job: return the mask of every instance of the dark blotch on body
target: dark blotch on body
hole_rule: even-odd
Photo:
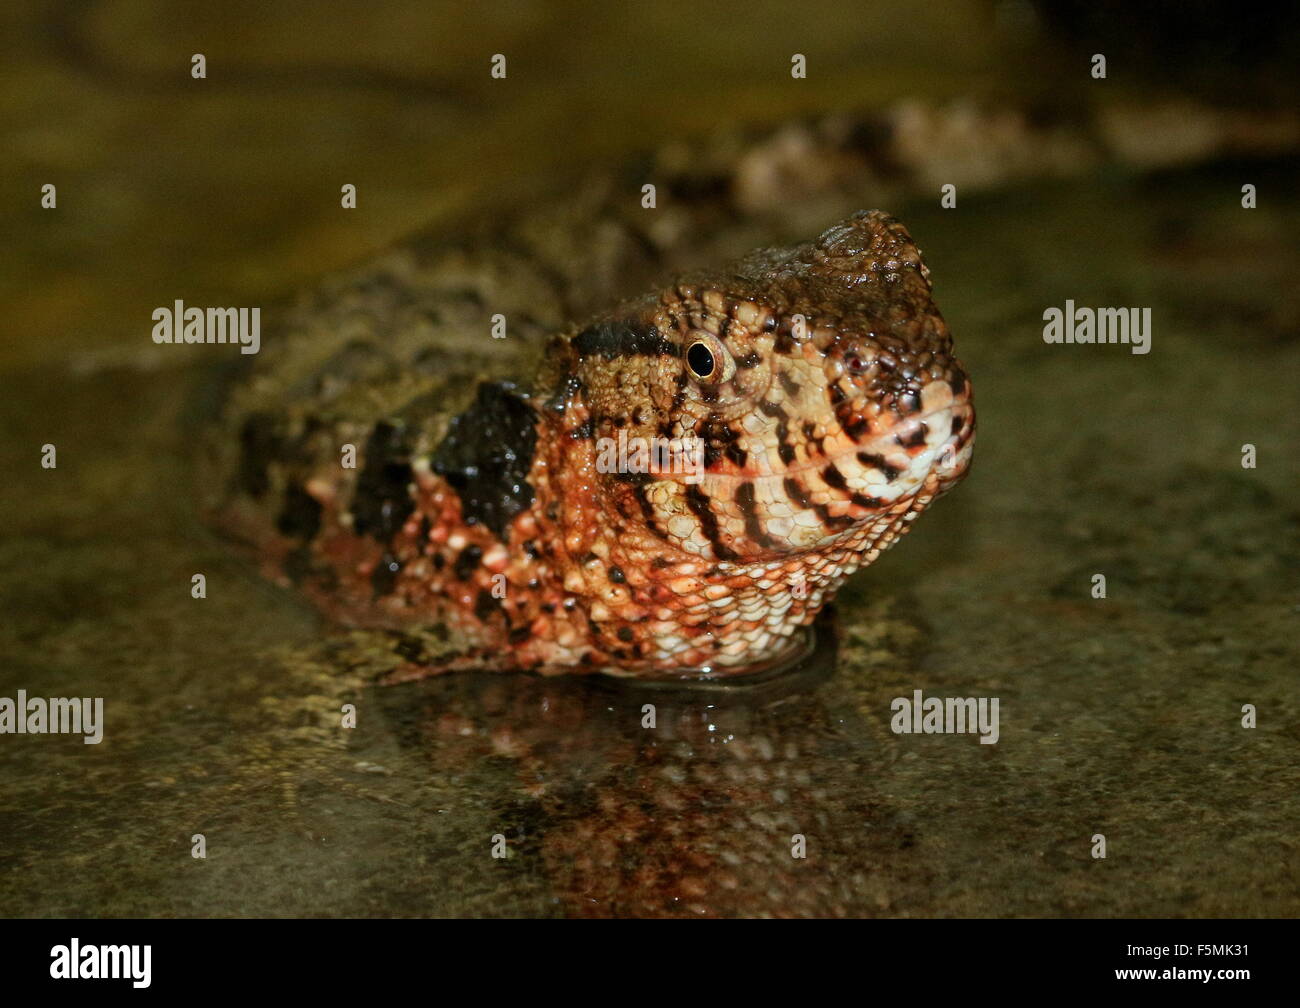
[[[536,445],[536,416],[530,404],[508,383],[481,384],[475,402],[467,411],[454,419],[445,438],[435,451],[431,460],[433,471],[444,478],[458,494],[467,524],[483,524],[504,541],[509,522],[532,503],[535,493],[527,481]]]
[[[476,597],[474,605],[474,614],[480,621],[487,622],[497,611],[501,610],[501,600],[493,596],[491,592],[485,589],[479,591]]]
[[[483,551],[477,544],[470,544],[463,548],[455,560],[453,568],[455,576],[462,581],[468,581],[478,569]]]
[[[619,356],[645,356],[674,355],[677,351],[674,344],[662,336],[655,327],[630,320],[599,322],[579,332],[573,339],[573,346],[581,356],[600,355],[607,361]]]
[[[403,524],[412,508],[409,491],[412,475],[408,449],[402,429],[388,422],[380,422],[375,426],[364,449],[365,465],[358,479],[351,509],[356,533],[369,536],[386,543]]]

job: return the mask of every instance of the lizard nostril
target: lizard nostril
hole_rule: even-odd
[[[863,357],[856,353],[851,353],[845,357],[845,364],[849,371],[855,374],[859,374],[865,371],[868,367],[867,363]]]

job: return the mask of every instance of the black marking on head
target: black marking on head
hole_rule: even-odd
[[[534,492],[527,480],[536,444],[536,414],[527,400],[506,383],[480,384],[475,402],[467,411],[454,419],[445,438],[435,451],[431,460],[433,471],[446,479],[459,496],[466,523],[482,523],[504,541],[510,521],[533,502]]]
[[[711,509],[708,498],[696,484],[688,485],[686,493],[686,502],[700,523],[703,534],[710,543],[717,558],[721,560],[735,559],[737,555],[721,541],[717,518]]]
[[[812,508],[824,526],[831,531],[840,531],[854,524],[855,520],[847,515],[832,517],[826,504],[814,504]]]
[[[785,419],[787,415],[783,407],[779,404],[771,402],[767,400],[761,400],[758,405],[759,410],[764,414],[772,418]]]
[[[354,530],[361,535],[369,535],[381,542],[388,542],[405,521],[413,506],[410,495],[410,484],[413,479],[408,442],[403,428],[382,420],[375,427],[368,439],[364,451],[365,464],[358,478],[351,505]]]
[[[887,462],[882,455],[860,452],[856,455],[860,463],[867,467],[875,468],[883,473],[887,482],[891,482],[904,472],[903,468],[894,466]]]
[[[826,466],[822,471],[821,475],[823,480],[828,486],[841,491],[847,491],[847,482],[844,476],[833,463]]]
[[[797,381],[784,370],[778,371],[778,380],[787,399],[793,399],[797,397],[800,387]]]
[[[958,415],[953,417],[950,432],[953,435],[958,435],[964,426],[964,416]]]
[[[670,410],[673,413],[678,412],[686,401],[687,393],[686,394],[687,376],[684,369],[677,375],[677,388],[671,401]]]
[[[861,439],[869,430],[869,423],[863,415],[859,414],[853,417],[848,423],[843,426],[844,431],[852,440],[857,441]]]
[[[903,447],[918,447],[925,444],[928,431],[927,425],[923,422],[919,422],[913,432],[905,439],[901,436],[896,436],[895,439],[898,444]]]
[[[619,639],[626,643],[632,642],[634,635],[630,627],[625,625],[618,628],[616,633]]]
[[[778,454],[782,462],[787,466],[791,465],[795,462],[796,456],[795,446],[788,441],[788,432],[784,419],[778,424],[777,435],[777,444]]]
[[[634,495],[640,508],[646,528],[658,537],[667,539],[665,533],[659,528],[656,518],[656,513],[653,506],[646,493],[644,485],[636,485]]]
[[[600,321],[574,336],[573,345],[577,352],[584,357],[598,354],[608,361],[620,356],[646,356],[677,355],[677,348],[675,344],[661,335],[656,327],[633,320]]]
[[[752,482],[745,482],[737,488],[735,498],[744,519],[747,537],[761,547],[768,548],[773,545],[773,540],[766,534],[757,516],[754,486]]]
[[[740,466],[744,466],[745,452],[738,446],[739,432],[729,424],[715,417],[711,417],[699,427],[699,436],[704,442],[704,462],[706,468],[711,468],[724,455]]]
[[[812,506],[806,490],[796,478],[786,477],[783,481],[783,487],[790,501],[800,507],[806,509]]]
[[[852,503],[857,506],[868,509],[874,509],[882,507],[885,503],[882,499],[874,497],[869,497],[858,493],[854,493],[851,498]]]
[[[743,469],[747,463],[747,451],[739,445],[738,441],[732,440],[726,447],[726,455],[731,462],[739,468]]]
[[[753,351],[741,357],[735,358],[735,362],[737,369],[750,369],[756,366],[761,362],[762,358],[761,354],[756,351]]]

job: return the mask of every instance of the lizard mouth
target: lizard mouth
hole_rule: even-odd
[[[715,484],[731,486],[743,482],[801,479],[826,475],[830,466],[844,477],[847,486],[860,496],[878,499],[884,510],[917,493],[933,476],[944,491],[962,479],[970,463],[975,430],[974,408],[967,394],[927,411],[909,414],[857,441],[842,432],[823,441],[824,454],[807,451],[807,442],[794,460],[778,467],[752,465],[740,470],[705,471],[701,479]],[[660,476],[687,483],[684,475]],[[768,457],[778,456],[773,448]]]
[[[709,515],[699,523],[711,530],[707,539],[721,539],[734,559],[762,563],[832,548],[832,544],[849,542],[855,552],[892,541],[900,525],[958,482],[969,468],[974,434],[974,412],[968,394],[951,397],[928,410],[888,419],[857,441],[841,428],[819,441],[810,438],[800,443],[798,456],[786,465],[771,465],[779,455],[775,448],[742,470],[705,471],[695,482],[680,474],[658,476],[660,481],[677,483],[685,506],[667,505],[655,518],[679,540],[690,540],[696,524],[687,512]]]
[[[975,416],[973,406],[968,395],[963,395],[942,406],[921,414],[915,414],[907,417],[876,439],[877,444],[895,445],[907,459],[904,472],[916,486],[922,485],[931,477],[937,479],[942,489],[946,490],[964,477],[970,463],[975,432]]]

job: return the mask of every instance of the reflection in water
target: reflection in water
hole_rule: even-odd
[[[498,796],[502,831],[515,854],[537,866],[561,911],[573,915],[854,915],[901,912],[891,901],[891,882],[923,870],[908,857],[912,839],[907,823],[882,799],[877,783],[887,777],[886,757],[832,674],[835,654],[834,634],[821,632],[813,655],[782,677],[746,686],[669,688],[595,679],[551,679],[483,674],[439,678],[411,687],[384,690],[381,700],[408,745],[421,748],[441,772],[467,771],[489,759],[509,762],[514,788]],[[807,856],[792,853],[803,836]]]

